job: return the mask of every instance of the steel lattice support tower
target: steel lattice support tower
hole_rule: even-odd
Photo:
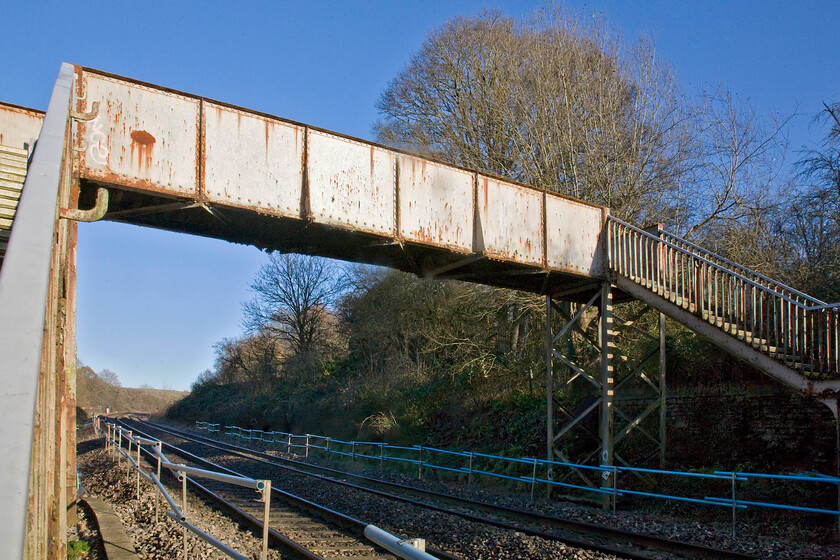
[[[611,284],[605,283],[585,304],[565,302],[546,297],[547,431],[548,460],[587,465],[645,465],[657,459],[660,466],[664,466],[666,443],[666,392],[664,315],[637,302],[621,304],[617,312]],[[589,470],[571,469],[560,479],[576,478],[589,487],[612,486],[612,476],[605,472],[599,481]]]

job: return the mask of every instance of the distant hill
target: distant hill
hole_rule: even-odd
[[[107,407],[112,412],[141,412],[156,413],[165,411],[172,403],[190,393],[189,392],[148,388],[124,388],[113,382],[109,382],[102,378],[88,366],[82,366],[77,369],[77,405],[89,412],[103,413]]]

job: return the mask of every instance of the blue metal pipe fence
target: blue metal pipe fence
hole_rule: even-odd
[[[764,508],[835,516],[840,524],[840,510],[791,504],[739,499],[738,484],[745,485],[754,480],[818,483],[830,485],[837,491],[840,486],[840,478],[819,473],[774,474],[719,471],[704,473],[606,465],[586,465],[525,457],[517,458],[474,452],[455,451],[419,445],[408,447],[368,441],[345,441],[317,435],[243,429],[237,426],[225,426],[224,435],[265,443],[275,443],[285,447],[287,453],[300,450],[308,458],[311,450],[356,459],[407,464],[416,466],[418,478],[422,478],[423,470],[442,471],[466,476],[470,485],[475,475],[526,484],[530,489],[532,500],[537,486],[556,487],[612,497],[612,507],[615,512],[619,497],[630,496],[729,508],[732,512],[732,534],[736,533],[736,511],[751,508]],[[727,496],[686,496],[666,493],[648,492],[619,486],[621,475],[643,474],[661,477],[713,481],[725,483]],[[561,469],[587,471],[597,474],[606,473],[612,475],[613,487],[596,487],[555,480],[552,474]],[[219,433],[219,424],[196,422],[196,429]]]

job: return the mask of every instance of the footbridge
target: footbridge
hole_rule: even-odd
[[[0,104],[0,351],[4,388],[0,409],[4,452],[0,467],[8,479],[0,494],[8,513],[3,532],[11,557],[64,558],[64,529],[75,490],[75,259],[77,222],[104,219],[222,239],[271,251],[294,252],[386,266],[432,278],[451,278],[540,294],[546,297],[548,458],[565,458],[559,443],[574,429],[585,429],[589,415],[598,417],[591,458],[605,464],[626,462],[614,448],[635,433],[654,443],[652,455],[665,453],[665,385],[664,316],[670,317],[800,393],[824,401],[836,413],[840,387],[838,309],[656,228],[640,229],[612,217],[607,208],[292,121],[82,67],[62,64],[46,113]],[[557,389],[581,382],[595,394],[584,410],[567,410],[554,396]],[[652,332],[644,332],[638,315],[620,318],[613,306],[626,301],[643,302],[655,315]],[[647,407],[631,414],[621,411],[620,394],[634,386],[652,391]],[[621,352],[621,336],[632,331],[653,343],[631,359]],[[590,341],[588,354],[570,349],[571,334]],[[644,423],[659,417],[659,434]]]

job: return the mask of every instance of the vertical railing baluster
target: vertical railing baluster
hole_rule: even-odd
[[[605,227],[607,268],[644,286],[669,301],[713,324],[765,354],[785,362],[798,361],[806,371],[819,371],[833,374],[840,373],[840,313],[834,309],[812,309],[821,303],[723,258],[699,248],[660,229],[643,232],[610,216]]]

